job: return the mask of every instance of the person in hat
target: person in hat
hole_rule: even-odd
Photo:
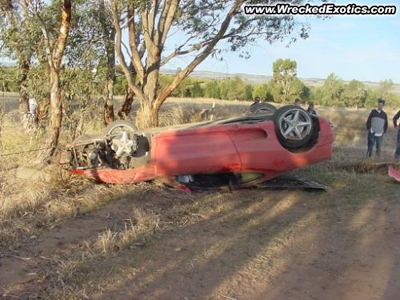
[[[376,146],[376,153],[378,157],[381,152],[382,141],[383,139],[383,134],[386,133],[388,126],[388,121],[386,112],[383,111],[383,106],[385,105],[385,101],[382,99],[378,99],[377,108],[371,111],[368,118],[366,123],[366,127],[368,131],[367,148],[367,152],[366,156],[371,158],[373,150],[375,144]]]

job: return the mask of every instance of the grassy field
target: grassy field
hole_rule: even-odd
[[[384,137],[383,152],[381,158],[365,159],[366,143],[365,121],[370,111],[316,107],[319,114],[328,117],[333,124],[336,136],[334,157],[329,161],[301,169],[294,173],[312,180],[317,180],[329,186],[327,192],[314,192],[292,189],[255,189],[232,191],[198,191],[189,193],[169,188],[155,182],[121,186],[101,184],[66,174],[55,165],[40,169],[32,166],[37,149],[41,147],[41,135],[26,134],[19,124],[16,110],[11,99],[1,118],[0,149],[0,299],[364,299],[398,299],[400,287],[398,280],[400,273],[399,232],[400,204],[398,198],[400,184],[387,176],[387,165],[393,163],[396,133],[392,127]],[[190,103],[182,99],[169,99],[162,111],[161,124],[197,121],[201,110],[215,105],[214,118],[244,114],[249,102],[234,102],[199,99]],[[101,119],[93,119],[85,124],[84,132],[102,132]],[[69,134],[63,134],[62,144],[68,142]],[[389,118],[396,112],[388,111]]]

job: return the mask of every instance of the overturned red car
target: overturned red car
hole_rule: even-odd
[[[61,156],[61,164],[67,169],[101,182],[119,184],[137,183],[142,181],[159,180],[171,186],[192,188],[228,185],[232,187],[249,187],[274,178],[289,171],[329,159],[332,154],[334,135],[331,125],[326,118],[310,115],[300,107],[289,105],[267,111],[262,109],[255,113],[245,116],[163,128],[157,128],[140,131],[129,121],[116,121],[108,126],[104,136],[92,136],[84,135],[79,137],[66,147]]]

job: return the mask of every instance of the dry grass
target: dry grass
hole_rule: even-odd
[[[364,174],[356,170],[348,170],[338,167],[351,163],[365,163],[365,122],[369,112],[365,110],[337,109],[318,107],[318,113],[328,117],[332,123],[336,134],[335,151],[333,160],[299,170],[299,174],[321,181],[331,186],[331,191],[311,197],[306,207],[299,193],[283,191],[271,192],[236,191],[231,194],[216,192],[207,192],[190,194],[168,189],[155,183],[147,183],[131,186],[118,186],[102,185],[63,173],[55,166],[35,171],[47,176],[23,179],[15,177],[18,167],[30,167],[36,153],[31,151],[40,147],[40,137],[34,138],[20,130],[14,110],[5,115],[1,133],[0,178],[0,253],[15,253],[23,245],[59,227],[65,227],[79,221],[91,227],[85,216],[97,216],[104,225],[94,233],[82,226],[83,242],[63,248],[58,252],[47,252],[46,261],[37,267],[38,272],[37,279],[41,286],[36,293],[29,294],[32,299],[78,299],[91,298],[104,299],[112,293],[114,286],[124,288],[123,282],[133,282],[134,290],[146,294],[142,299],[162,298],[168,294],[161,289],[174,283],[163,277],[172,272],[207,284],[207,278],[200,278],[197,271],[211,268],[221,277],[225,278],[216,288],[196,297],[200,299],[227,299],[235,297],[233,291],[247,290],[240,279],[245,277],[250,285],[264,279],[266,273],[275,274],[279,265],[270,263],[285,254],[287,247],[304,247],[295,240],[310,224],[325,224],[323,218],[333,214],[338,216],[338,209],[356,213],[363,206],[365,201],[385,193],[390,197],[396,194],[392,186],[388,186],[386,177],[371,173]],[[211,107],[215,99],[199,99],[194,104],[178,99],[168,99],[161,115],[163,125],[170,125],[198,121],[201,110]],[[218,101],[215,108],[215,118],[243,114],[249,103]],[[395,133],[390,129],[384,140],[384,152],[381,158],[370,162],[391,161],[395,143]],[[101,132],[101,126],[87,123],[88,131]],[[246,253],[247,261],[238,255],[241,249]],[[257,242],[257,250],[251,247],[253,239]],[[242,262],[233,268],[231,260]],[[314,242],[311,237],[304,244]],[[48,247],[57,250],[56,244]],[[230,276],[225,276],[224,272],[229,272]]]
[[[97,238],[92,249],[101,255],[109,255],[120,249],[130,246],[134,241],[138,241],[143,237],[154,234],[159,228],[160,220],[158,216],[152,212],[145,212],[140,209],[133,209],[132,215],[133,219],[131,218],[124,220],[124,226],[122,230],[118,232],[113,232],[112,230],[108,229]]]

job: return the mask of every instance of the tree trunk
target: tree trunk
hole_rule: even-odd
[[[48,33],[43,25],[42,29],[46,46],[46,51],[48,59],[48,63],[50,68],[50,119],[47,137],[44,147],[45,148],[38,153],[38,158],[40,162],[49,162],[50,159],[54,154],[58,144],[62,120],[62,103],[60,83],[60,77],[61,63],[69,33],[71,22],[71,0],[65,0],[62,2],[61,17],[61,23],[56,41],[53,45],[52,52],[51,49],[51,44]]]
[[[146,128],[157,127],[159,123],[158,122],[158,115],[159,109],[154,108],[151,104],[151,101],[141,101],[141,106],[139,111],[138,112],[136,120],[137,126],[140,128]]]
[[[121,108],[118,112],[118,116],[119,118],[124,120],[127,119],[127,118],[131,111],[133,100],[134,102],[134,92],[129,87],[129,85],[127,85],[125,91],[125,95],[123,104]]]
[[[114,28],[109,28],[108,24],[105,19],[105,17],[100,19],[100,22],[103,34],[106,53],[106,64],[107,72],[105,86],[105,93],[104,97],[105,101],[104,106],[104,124],[107,125],[115,120],[114,107],[114,94],[115,72],[115,37],[116,33]],[[102,11],[105,11],[105,1],[103,0],[99,2],[101,12]]]
[[[104,106],[104,124],[107,125],[114,121],[115,120],[113,100],[114,92],[114,79],[110,77],[106,79],[105,99]]]
[[[84,113],[82,110],[81,113],[79,117],[78,122],[74,130],[73,135],[73,140],[79,136],[82,135],[84,122]]]
[[[18,80],[19,96],[19,111],[21,118],[20,117],[21,121],[23,120],[22,116],[30,111],[29,110],[29,96],[27,92],[27,82],[28,74],[30,67],[30,63],[25,60],[20,60],[19,65],[19,76]]]
[[[62,120],[62,106],[61,91],[59,85],[59,73],[52,69],[50,79],[51,77],[50,100],[50,111],[51,111],[48,129],[47,132],[47,136],[44,149],[40,151],[38,156],[41,161],[48,163],[50,159],[54,154],[55,151],[58,144],[59,137]]]

